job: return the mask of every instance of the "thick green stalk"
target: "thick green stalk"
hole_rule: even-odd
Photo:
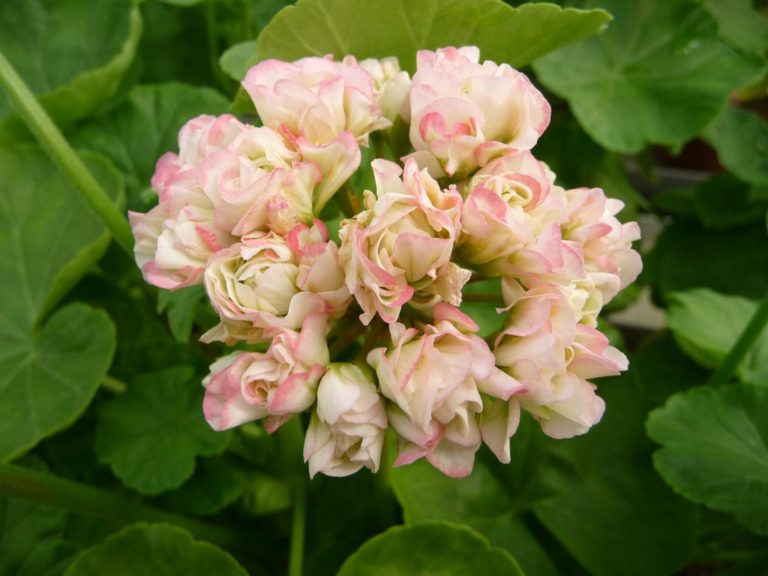
[[[0,84],[6,91],[11,100],[15,105],[20,116],[39,141],[42,146],[72,182],[90,206],[112,233],[115,240],[128,254],[133,255],[133,236],[129,225],[125,217],[116,207],[111,199],[75,152],[0,49]]]
[[[741,362],[761,335],[768,323],[768,293],[767,291],[754,314],[734,345],[730,350],[724,360],[710,378],[708,384],[714,386],[726,383],[733,376]]]
[[[306,520],[307,480],[306,476],[307,471],[303,463],[303,456],[304,430],[299,416],[294,416],[283,425],[280,430],[279,440],[284,469],[289,476],[293,492],[293,513],[289,557],[289,576],[302,576]]]
[[[47,473],[33,470],[10,464],[0,463],[0,494],[29,500],[72,511],[86,516],[105,519],[119,525],[124,525],[139,521],[170,523],[188,530],[197,537],[220,545],[229,549],[245,549],[246,543],[239,533],[225,528],[208,524],[158,509],[142,503],[135,498],[92,487]]]

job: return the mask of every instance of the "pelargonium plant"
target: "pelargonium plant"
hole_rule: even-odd
[[[311,412],[303,450],[311,475],[345,476],[366,467],[378,471],[389,428],[397,437],[396,467],[423,458],[448,476],[463,477],[472,471],[476,451],[485,443],[501,462],[510,462],[510,439],[515,433],[522,409],[534,416],[547,436],[560,439],[583,434],[601,419],[605,406],[592,380],[627,370],[627,359],[597,327],[600,309],[638,276],[642,261],[630,245],[639,238],[639,226],[615,218],[624,205],[595,188],[563,189],[552,171],[531,152],[549,123],[550,105],[526,76],[508,65],[480,60],[479,48],[468,46],[419,51],[413,79],[392,58],[363,60],[310,57],[291,62],[268,60],[251,67],[243,82],[263,125],[255,126],[230,115],[194,117],[179,132],[179,151],[161,156],[151,183],[160,203],[147,213],[131,213],[136,259],[148,283],[170,290],[202,283],[220,320],[202,339],[235,347],[215,363],[205,379],[204,414],[213,429],[222,430],[260,419],[269,433],[303,412]],[[477,322],[461,309],[465,288],[474,281],[500,281],[503,302],[488,302],[505,320],[497,333],[481,338]],[[373,172],[373,189],[356,190],[360,170]],[[361,149],[370,147],[375,160],[363,163]],[[346,217],[339,223],[335,215],[340,207]]]

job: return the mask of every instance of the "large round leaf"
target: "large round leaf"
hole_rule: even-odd
[[[513,558],[501,549],[491,547],[485,539],[470,529],[442,522],[430,522],[412,526],[392,528],[368,541],[343,564],[338,576],[390,576],[396,574],[406,574],[414,576],[523,576]]]
[[[139,523],[128,527],[107,539],[104,543],[84,551],[67,570],[64,576],[129,576],[140,575],[165,576],[247,576],[247,572],[228,554],[213,544],[194,540],[186,530],[168,525]]]
[[[60,125],[68,125],[92,113],[112,96],[134,56],[141,32],[141,23],[138,8],[133,0],[114,0],[99,2],[87,0],[16,0],[0,3],[0,49],[8,58],[47,110]],[[0,97],[0,139],[10,141],[19,130],[20,122],[11,116],[8,102]]]
[[[115,328],[108,315],[80,303],[69,305],[55,313],[40,331],[31,334],[7,335],[0,339],[4,344],[0,351],[0,395],[4,398],[0,408],[0,455],[4,458],[11,457],[32,446],[40,440],[74,422],[90,402],[110,364],[115,347]]]
[[[457,2],[453,0],[431,0],[415,2],[407,0],[300,0],[296,5],[283,9],[258,36],[255,59],[274,58],[290,60],[309,55],[333,54],[338,58],[350,53],[360,58],[396,56],[405,68],[411,70],[415,69],[415,52],[420,49],[433,49],[446,46],[478,45],[483,57],[515,66],[522,66],[537,57],[568,43],[593,35],[601,30],[610,17],[602,10],[585,11],[561,8],[552,4],[527,4],[514,8],[499,0],[477,0],[470,2]]]
[[[111,466],[116,475],[128,485],[145,494],[155,494],[178,487],[193,474],[197,455],[212,455],[222,452],[226,447],[229,435],[213,431],[204,420],[202,412],[203,388],[191,367],[173,367],[160,372],[145,375],[133,381],[125,392],[101,410],[96,437],[96,448],[99,459]]]
[[[663,447],[654,454],[654,463],[667,482],[677,491],[690,499],[718,510],[733,513],[744,525],[761,534],[768,534],[768,403],[768,385],[735,384],[719,388],[701,387],[673,396],[664,407],[652,412],[647,423],[648,434]]]
[[[0,262],[0,388],[4,400],[0,405],[0,459],[7,459],[34,445],[37,441],[71,423],[87,406],[110,362],[114,349],[114,329],[109,318],[82,305],[71,306],[59,312],[43,326],[47,313],[101,255],[109,242],[109,233],[81,197],[40,149],[30,146],[0,148]],[[107,162],[88,153],[84,159],[101,183],[118,202],[122,199],[122,185],[119,176]]]
[[[624,0],[599,0],[596,4],[610,11],[615,19],[605,34],[560,50],[537,61],[533,67],[546,87],[569,101],[572,109],[585,131],[606,148],[625,153],[636,153],[649,143],[677,145],[693,137],[724,108],[730,92],[759,78],[764,70],[764,61],[758,56],[739,54],[721,42],[714,19],[700,4],[692,0],[649,0],[641,2],[628,2]]]

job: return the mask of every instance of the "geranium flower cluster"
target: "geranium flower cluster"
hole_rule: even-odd
[[[549,123],[550,105],[525,75],[504,64],[481,62],[477,47],[419,51],[413,79],[392,58],[362,61],[311,57],[289,63],[270,59],[251,68],[244,81],[263,126],[251,126],[230,115],[195,117],[179,133],[179,151],[160,158],[152,183],[160,203],[146,214],[129,214],[136,239],[136,259],[149,283],[171,290],[202,282],[221,322],[202,337],[240,347],[213,364],[205,382],[204,414],[217,431],[261,419],[270,433],[303,411],[312,411],[303,450],[310,474],[347,475],[365,467],[378,470],[388,428],[397,436],[396,466],[424,458],[444,473],[457,478],[471,473],[476,452],[484,442],[502,462],[510,462],[510,439],[517,429],[521,409],[530,413],[549,437],[566,438],[586,432],[603,414],[604,404],[590,380],[627,369],[627,360],[596,327],[601,308],[638,275],[642,263],[630,244],[640,236],[637,224],[617,221],[621,201],[607,199],[601,189],[562,189],[550,169],[530,152]],[[501,288],[497,312],[505,317],[501,332],[487,339],[478,336],[478,325],[459,308],[467,282],[497,278]],[[361,150],[374,139],[388,157],[371,161],[375,190],[354,190],[350,178],[361,166]],[[320,215],[333,214],[335,205],[347,212],[335,242]]]

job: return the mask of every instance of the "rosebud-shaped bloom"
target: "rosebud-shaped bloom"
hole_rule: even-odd
[[[199,167],[207,157],[217,151],[225,149],[241,134],[248,129],[247,125],[240,122],[233,115],[226,114],[219,116],[201,115],[187,122],[181,129],[178,137],[179,151],[178,160],[181,167]]]
[[[467,192],[462,219],[462,231],[458,252],[462,260],[479,266],[490,263],[489,269],[497,268],[504,269],[504,263],[517,252],[526,249],[535,249],[536,239],[542,235],[548,238],[558,231],[559,223],[563,216],[564,208],[550,192],[554,184],[554,174],[542,163],[526,151],[506,155],[493,161],[476,173],[467,186]],[[553,261],[562,260],[559,243],[554,243],[541,257]]]
[[[470,332],[478,330],[475,323],[452,306],[441,303],[434,307],[435,324],[423,326],[420,330],[397,323],[390,326],[393,349],[377,348],[369,353],[367,360],[376,370],[382,393],[394,403],[389,409],[390,422],[400,438],[400,447],[396,465],[408,464],[422,457],[449,476],[458,477],[468,475],[473,467],[474,455],[482,440],[478,417],[483,408],[481,393],[505,400],[524,389],[518,382],[495,367],[493,355],[484,340]]]
[[[383,116],[376,97],[371,76],[353,57],[346,57],[343,62],[334,62],[330,55],[324,58],[314,57],[303,58],[290,63],[277,60],[265,60],[250,68],[242,84],[253,100],[258,114],[265,125],[318,145],[328,144],[336,140],[343,132],[350,131],[361,144],[367,144],[369,132],[390,126],[390,122]]]
[[[271,331],[273,339],[267,353],[249,352],[237,352],[220,359],[211,366],[210,373],[203,382],[206,389],[203,408],[206,419],[214,430],[223,430],[251,421],[267,417],[266,427],[271,433],[292,415],[304,411],[315,402],[317,384],[329,361],[326,337],[326,317],[314,314],[304,321],[301,331],[285,330]]]
[[[312,229],[299,224],[285,237],[270,233],[261,233],[241,238],[241,242],[217,253],[210,260],[205,271],[204,281],[210,300],[223,319],[234,323],[235,334],[228,333],[227,324],[215,328],[203,337],[207,342],[214,338],[230,341],[245,334],[245,340],[254,341],[262,338],[261,332],[267,328],[280,328],[297,329],[310,314],[323,314],[336,319],[345,311],[350,299],[349,293],[344,283],[344,273],[339,263],[337,246],[328,240],[325,228],[319,220]]]
[[[594,328],[578,323],[576,313],[561,291],[550,285],[526,291],[518,286],[505,327],[497,338],[495,351],[496,363],[525,386],[526,392],[516,396],[515,400],[538,420],[544,432],[553,438],[565,438],[584,433],[602,418],[605,403],[595,393],[595,387],[587,379],[617,374],[628,367],[626,357],[618,350],[609,346],[607,338]]]
[[[390,126],[390,122],[382,115],[370,75],[350,56],[342,62],[334,62],[330,56],[324,58],[304,58],[291,63],[274,60],[266,60],[251,68],[242,84],[253,100],[264,125],[276,130],[288,139],[303,161],[313,163],[322,175],[314,195],[313,205],[315,214],[319,214],[325,204],[359,166],[361,154],[358,142],[367,145],[369,132]]]
[[[413,78],[410,95],[411,126],[410,138],[416,152],[413,156],[436,176],[446,175],[457,177],[469,174],[495,157],[512,150],[530,150],[549,124],[550,110],[549,104],[525,75],[504,64],[498,65],[490,61],[479,64],[479,51],[477,47],[449,48],[434,51],[419,51],[417,55],[417,70]]]
[[[369,72],[372,78],[376,95],[383,113],[386,118],[393,122],[399,115],[407,122],[410,117],[409,103],[408,98],[411,82],[410,78],[407,72],[401,70],[397,58],[393,57],[379,59],[365,59],[358,64]]]
[[[386,323],[396,322],[403,304],[409,303],[427,309],[442,300],[457,305],[461,302],[461,289],[471,274],[450,262],[454,242],[460,228],[461,198],[453,186],[444,192],[426,170],[420,171],[414,161],[406,161],[404,173],[397,164],[379,159],[372,162],[377,186],[376,197],[366,190],[366,209],[353,220],[345,220],[340,231],[341,244],[340,255],[348,286],[363,310],[360,320],[367,325],[377,312]]]
[[[462,260],[474,264],[481,273],[489,277],[501,276],[517,278],[529,287],[545,284],[563,285],[585,277],[581,248],[577,243],[563,239],[561,230],[568,217],[566,191],[554,183],[555,176],[544,163],[537,161],[529,152],[518,152],[505,155],[492,161],[474,175],[466,187],[468,193],[462,220],[462,234],[457,252]]]
[[[319,472],[329,476],[348,476],[365,466],[375,472],[379,467],[387,425],[386,409],[376,387],[370,379],[360,368],[352,364],[331,364],[320,382],[317,391],[317,404],[306,435],[304,447],[304,460],[308,461],[311,478]]]
[[[248,127],[226,149],[210,154],[203,163],[199,172],[200,184],[214,206],[214,222],[218,228],[229,231],[236,236],[243,236],[253,232],[273,230],[279,234],[286,234],[298,223],[312,223],[314,192],[323,175],[314,163],[299,162],[299,154],[289,148],[278,133],[269,128]]]
[[[210,255],[235,241],[228,228],[217,225],[215,205],[199,185],[198,169],[208,155],[225,149],[246,127],[229,114],[218,117],[202,115],[187,122],[178,134],[179,154],[166,153],[158,160],[151,184],[159,199],[159,204],[145,214],[129,211],[129,219],[136,239],[135,258],[147,281],[156,286],[167,289],[175,289],[198,283],[201,279],[205,263]]]
[[[582,252],[585,271],[596,288],[601,293],[604,304],[609,302],[618,292],[636,279],[642,268],[642,262],[638,253],[630,247],[632,242],[640,238],[640,229],[636,222],[622,224],[615,216],[625,205],[619,200],[606,198],[604,192],[600,189],[579,188],[567,191],[567,208],[568,218],[563,227],[563,238],[580,246]]]
[[[136,241],[134,249],[135,258],[147,282],[159,287],[172,290],[200,282],[206,262],[211,255],[234,242],[236,238],[215,226],[213,206],[198,185],[195,171],[174,168],[162,176],[162,188],[160,196],[160,204],[146,213],[129,212],[128,216]],[[168,169],[169,156],[164,156],[158,163],[160,172]]]

